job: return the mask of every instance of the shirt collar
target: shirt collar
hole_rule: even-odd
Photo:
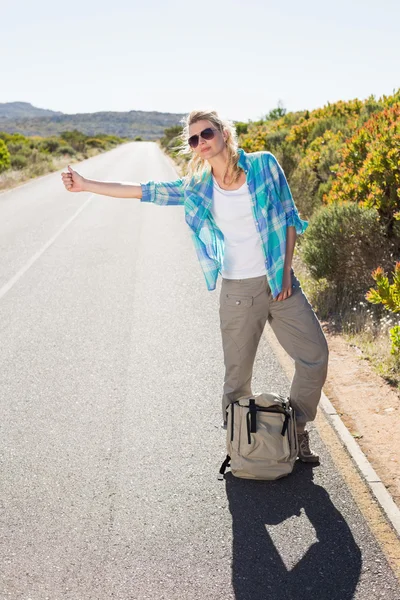
[[[246,173],[248,169],[248,162],[247,160],[245,151],[241,148],[238,148],[239,159],[238,160],[238,166],[242,168]]]
[[[211,171],[204,174],[200,181],[190,184],[190,189],[199,193],[203,198],[208,197],[212,197],[212,190],[213,184],[212,175]],[[238,148],[237,151],[239,156],[238,161],[238,166],[242,168],[245,172],[247,174],[249,167],[247,156],[247,154],[242,148]]]

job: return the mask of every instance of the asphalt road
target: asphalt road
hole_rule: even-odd
[[[218,290],[208,293],[181,207],[157,207],[134,200],[67,193],[57,172],[0,195],[0,558],[0,598],[15,600],[162,600],[295,600],[400,599],[399,584],[314,427],[310,435],[322,459],[319,467],[297,464],[292,475],[276,482],[250,482],[227,475],[225,482],[217,481],[217,472],[225,453],[224,433],[220,428],[220,402],[224,362],[219,335]],[[75,166],[82,175],[95,179],[139,181],[176,179],[176,172],[154,143],[131,143]],[[290,385],[265,339],[260,344],[254,375],[254,391],[273,389],[286,393]]]

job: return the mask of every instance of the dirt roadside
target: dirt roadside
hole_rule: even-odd
[[[321,322],[327,339],[330,352],[327,381],[324,387],[325,394],[331,401],[346,426],[356,439],[363,451],[397,504],[400,508],[400,468],[399,453],[400,431],[400,395],[373,370],[360,349],[347,343],[341,336],[330,333],[328,324]]]

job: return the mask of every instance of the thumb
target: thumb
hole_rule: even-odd
[[[73,169],[68,165],[68,168],[71,173],[73,173]]]

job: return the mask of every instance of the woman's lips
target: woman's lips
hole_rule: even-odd
[[[202,147],[201,152],[204,152],[210,149],[210,147],[206,147],[208,148],[203,148]]]

